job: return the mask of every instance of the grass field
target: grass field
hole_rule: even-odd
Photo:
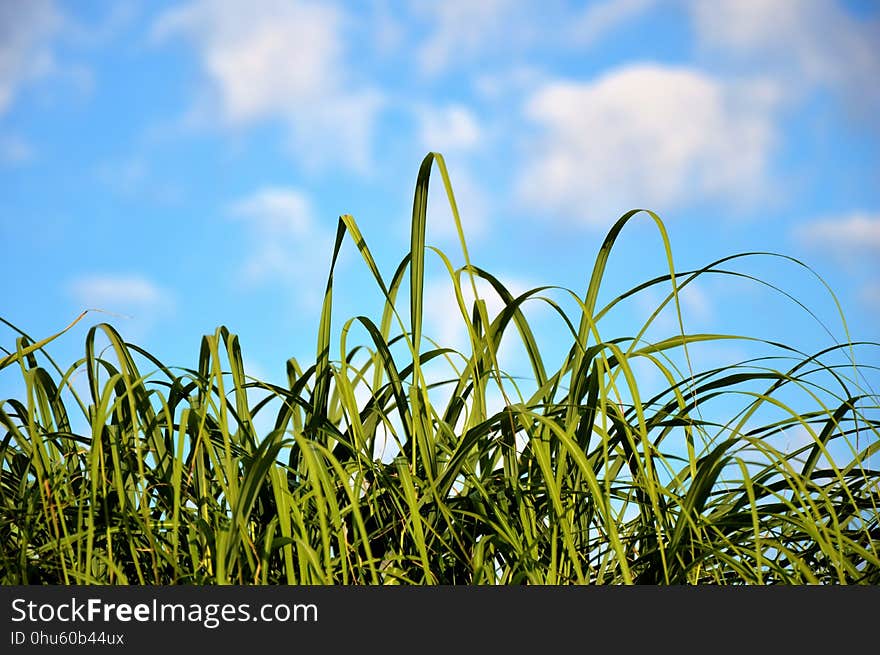
[[[542,287],[514,296],[501,281],[471,263],[442,156],[430,154],[420,168],[415,193],[410,248],[391,277],[383,277],[353,217],[340,217],[317,334],[315,361],[287,361],[288,384],[278,385],[245,376],[239,339],[225,326],[204,337],[195,367],[164,364],[104,323],[89,328],[83,359],[61,366],[49,355],[54,337],[34,340],[4,320],[20,337],[2,353],[1,374],[20,376],[21,395],[0,403],[0,574],[3,584],[727,584],[880,583],[880,472],[870,466],[880,443],[880,399],[865,381],[875,372],[859,364],[857,354],[878,344],[831,343],[821,352],[804,354],[778,343],[756,342],[745,336],[685,333],[677,292],[704,274],[735,274],[724,267],[739,254],[696,271],[675,271],[665,225],[651,212],[630,212],[616,222],[599,248],[586,291],[564,292],[573,312]],[[660,231],[669,264],[669,272],[599,306],[605,268],[622,227],[633,219]],[[471,346],[459,352],[423,335],[425,256],[438,257],[447,265]],[[355,248],[385,300],[374,317],[333,315],[334,267],[342,248]],[[646,342],[647,323],[611,337],[602,331],[603,319],[616,304],[645,290],[661,291],[680,326],[663,339]],[[460,236],[464,266],[456,270],[443,253],[424,244],[428,180],[435,166],[445,185]],[[733,339],[760,346],[765,356],[718,369],[693,370],[688,348]],[[554,316],[570,335],[561,361],[550,361],[524,310],[538,303]],[[509,375],[498,363],[502,338],[525,352],[532,374],[526,382]],[[665,390],[646,395],[638,374],[646,364],[663,377]],[[500,300],[501,311],[491,314],[477,292],[488,286]],[[331,318],[342,338],[332,340]]]

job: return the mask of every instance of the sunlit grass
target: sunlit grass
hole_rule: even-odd
[[[20,336],[0,360],[4,375],[20,375],[21,394],[0,404],[3,439],[0,445],[0,568],[3,584],[226,584],[559,584],[582,583],[715,584],[880,583],[880,473],[869,466],[880,442],[878,396],[866,388],[856,354],[877,344],[834,343],[814,355],[743,336],[685,333],[677,293],[702,275],[735,275],[726,259],[696,271],[676,271],[663,222],[651,212],[629,212],[614,225],[601,245],[585,293],[540,287],[514,297],[501,281],[471,263],[443,159],[433,153],[424,160],[416,184],[410,248],[391,277],[384,278],[352,216],[340,217],[318,330],[315,362],[287,361],[288,384],[276,385],[246,376],[237,337],[224,327],[203,338],[195,369],[167,366],[102,322],[88,330],[84,357],[65,368],[51,360],[47,347],[68,330],[36,342],[5,321]],[[624,225],[636,219],[660,232],[670,272],[598,306],[599,291],[611,251]],[[436,257],[447,268],[470,346],[460,351],[432,342],[423,330],[425,256]],[[355,247],[386,301],[374,316],[333,316],[333,271],[343,247]],[[457,270],[445,254],[424,244],[429,175],[438,166],[454,215],[465,265]],[[621,336],[603,333],[603,317],[630,295],[660,289],[667,296],[650,321]],[[765,357],[711,370],[694,370],[689,348],[732,339],[760,345]],[[543,306],[569,335],[564,358],[551,362],[526,317],[535,304]],[[525,380],[509,375],[498,362],[501,338],[522,348],[532,374]],[[651,321],[666,307],[674,311],[679,327],[661,340],[645,340]],[[637,362],[647,363],[665,380],[663,392],[644,395]],[[504,309],[492,316],[477,292],[488,283]],[[341,330],[339,344],[332,340],[331,318]]]

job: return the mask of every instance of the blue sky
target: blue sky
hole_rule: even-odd
[[[598,245],[617,217],[632,208],[652,208],[667,224],[677,267],[686,270],[736,252],[771,251],[799,258],[825,279],[839,298],[853,339],[876,340],[880,305],[880,4],[819,0],[681,0],[366,2],[77,2],[4,0],[0,5],[0,238],[3,242],[1,315],[39,339],[64,327],[85,308],[100,308],[52,347],[64,364],[81,355],[85,329],[103,319],[171,364],[195,366],[200,336],[223,324],[240,335],[250,373],[282,380],[287,357],[312,358],[320,303],[338,214],[353,213],[387,276],[407,250],[413,187],[421,158],[432,149],[446,156],[473,260],[519,291],[546,284],[584,292]],[[780,258],[740,259],[735,268],[776,284],[802,301],[819,319],[762,286],[717,276],[703,280],[682,294],[686,327],[692,331],[749,334],[812,351],[846,337],[834,304],[822,284],[805,269]],[[645,215],[625,229],[605,285],[607,298],[666,270],[663,249],[654,224]],[[337,277],[336,316],[381,315],[381,300],[350,244]],[[426,331],[446,343],[463,339],[442,269],[436,259],[428,264]],[[447,204],[435,187],[429,205],[428,240],[461,262]],[[662,294],[631,301],[606,322],[605,336],[633,336]],[[549,312],[536,308],[535,327],[549,353],[564,340]],[[701,352],[700,366],[736,360],[749,354],[740,345]],[[658,336],[676,329],[669,319],[657,323]],[[877,350],[867,350],[864,362],[877,365]]]

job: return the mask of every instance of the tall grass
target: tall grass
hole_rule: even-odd
[[[22,394],[0,404],[0,575],[4,584],[571,584],[727,584],[880,583],[880,474],[868,465],[879,444],[878,396],[863,391],[858,379],[867,371],[850,358],[863,345],[847,343],[807,356],[781,344],[761,343],[768,357],[711,370],[693,370],[688,349],[734,336],[685,333],[677,294],[701,275],[734,274],[723,259],[697,271],[676,272],[663,222],[651,212],[629,212],[616,222],[601,245],[585,293],[567,292],[573,312],[540,287],[514,297],[501,281],[471,263],[443,158],[429,153],[420,169],[415,190],[410,249],[391,276],[384,278],[352,216],[341,216],[330,263],[313,364],[288,360],[286,386],[246,377],[238,338],[224,326],[203,338],[196,368],[171,368],[103,322],[88,329],[84,356],[63,369],[46,348],[68,330],[37,342],[4,320],[19,336],[0,361],[0,368],[20,376]],[[646,282],[600,307],[599,291],[613,246],[627,222],[645,219],[660,232],[669,264],[668,274]],[[377,317],[354,316],[341,323],[341,341],[331,343],[335,262],[345,244],[357,249],[385,300]],[[463,352],[431,342],[423,330],[425,255],[436,256],[447,268],[470,344]],[[680,322],[667,338],[646,342],[647,323],[629,335],[603,336],[603,318],[627,297],[659,288]],[[453,210],[465,264],[456,270],[445,254],[424,244],[429,175],[436,163]],[[545,304],[571,337],[567,354],[554,364],[532,330],[524,308]],[[529,385],[516,380],[498,365],[501,339],[523,347],[533,374]],[[664,377],[665,391],[643,396],[636,361],[646,362]],[[477,291],[489,285],[504,307],[492,317]],[[796,430],[801,444],[786,450],[781,443]],[[88,389],[72,383],[76,375],[85,375]],[[269,415],[270,431],[256,433]]]

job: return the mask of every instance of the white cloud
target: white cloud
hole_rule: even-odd
[[[679,300],[688,325],[692,327],[696,324],[705,324],[711,321],[714,317],[715,313],[713,303],[709,295],[705,290],[702,285],[696,282],[690,282],[679,294]]]
[[[277,376],[272,376],[268,370],[258,362],[244,355],[242,364],[247,383],[284,384]],[[270,401],[269,405],[264,405],[256,415],[252,416],[254,429],[258,437],[263,438],[274,429],[274,412],[277,408],[277,403]],[[270,392],[260,386],[254,386],[247,389],[247,401],[250,409],[255,408],[259,402],[269,396]]]
[[[168,299],[167,295],[157,286],[145,277],[134,275],[90,275],[77,278],[70,285],[71,294],[79,302],[90,307],[109,309],[113,306],[129,306],[133,305],[150,306],[156,306],[166,303]]]
[[[473,111],[462,105],[452,104],[441,107],[420,106],[415,110],[419,125],[419,137],[424,150],[442,153],[446,161],[456,201],[466,238],[470,241],[484,236],[488,230],[488,209],[489,201],[485,193],[476,182],[466,163],[466,156],[480,149],[484,143],[486,136],[484,128]],[[458,243],[458,236],[444,187],[439,178],[439,172],[429,191],[428,214],[429,237],[438,237],[443,240]]]
[[[105,162],[97,166],[95,170],[95,176],[102,183],[123,195],[131,195],[142,187],[147,177],[147,166],[144,158],[135,157],[127,159]]]
[[[518,5],[514,0],[446,0],[442,2],[431,1],[416,3],[416,11],[427,19],[433,27],[417,52],[418,60],[423,72],[430,74],[442,73],[454,64],[465,59],[472,59],[485,52],[490,45],[504,44],[508,45],[522,37],[522,28],[526,25],[516,18]]]
[[[0,115],[6,112],[12,104],[19,87],[29,80],[41,77],[51,73],[56,69],[57,64],[50,46],[51,39],[61,30],[63,21],[52,0],[30,0],[26,2],[0,2]]]
[[[423,296],[425,300],[424,307],[425,335],[444,347],[451,347],[465,353],[468,340],[466,326],[456,299],[451,281],[445,278],[427,280],[424,285]],[[466,300],[465,306],[469,312],[474,298],[471,293],[470,301]]]
[[[620,25],[636,18],[648,10],[656,4],[657,0],[606,0],[588,6],[579,17],[574,20],[570,30],[572,40],[581,45],[591,45],[611,32]]]
[[[702,199],[724,199],[739,205],[762,192],[768,161],[777,137],[772,118],[777,99],[775,87],[765,82],[725,83],[695,70],[642,63],[610,72],[591,82],[559,81],[545,83],[528,98],[524,113],[540,130],[518,185],[522,199],[534,208],[585,223],[607,225],[625,211],[639,207],[663,212]]]
[[[33,161],[36,155],[32,145],[21,137],[16,135],[0,135],[0,163],[12,166],[24,165]]]
[[[474,87],[476,91],[482,98],[494,101],[506,99],[510,97],[517,96],[534,88],[544,79],[544,75],[536,67],[524,65],[517,65],[505,70],[488,73],[481,73],[474,76]]]
[[[102,161],[93,167],[92,174],[96,182],[114,194],[124,197],[146,199],[152,202],[164,205],[175,205],[186,193],[177,180],[164,179],[160,171],[155,170],[141,152],[136,154]]]
[[[841,3],[827,0],[719,0],[710,3],[697,0],[690,0],[689,5],[699,39],[707,48],[728,53],[744,61],[784,76],[788,90],[795,90],[804,85],[819,85],[842,92],[850,103],[876,111],[880,108],[880,49],[876,45],[880,40],[880,21],[859,19],[848,13]]]
[[[427,279],[424,289],[424,335],[441,347],[455,349],[466,357],[472,352],[467,327],[456,299],[451,280],[447,277]],[[515,325],[511,321],[507,326],[498,355],[498,364],[502,371],[516,377],[519,390],[526,396],[534,392],[532,371]],[[452,362],[459,372],[453,369],[445,359],[435,359],[425,366],[423,373],[429,385],[458,379],[462,365],[461,358],[452,357]],[[489,322],[493,321],[503,309],[504,305],[490,284],[481,278],[476,278],[477,295],[485,302]],[[494,414],[505,406],[504,398],[494,377],[487,381],[486,396],[488,415]],[[521,308],[534,331],[541,326],[539,322],[548,310],[541,300],[528,300]],[[534,287],[521,279],[502,276],[501,280],[510,293],[515,297]],[[473,314],[474,296],[470,281],[464,274],[460,279],[462,287],[462,294],[469,320]],[[435,406],[443,406],[448,402],[453,386],[444,384],[431,390],[431,398]],[[504,379],[504,388],[513,403],[519,401],[516,388]],[[454,428],[459,431],[463,426],[463,416]]]
[[[174,310],[175,302],[172,294],[158,285],[148,278],[137,274],[91,274],[78,277],[68,282],[66,289],[70,297],[80,310],[89,309],[100,311],[109,315],[109,321],[123,331],[127,339],[141,340],[160,319],[168,317]]]
[[[250,196],[235,203],[232,209],[232,213],[252,220],[261,231],[275,235],[298,237],[306,236],[313,228],[314,224],[311,213],[310,203],[304,194],[294,189],[273,187],[267,187]]]
[[[715,303],[701,282],[695,280],[687,284],[684,288],[679,290],[678,296],[684,327],[687,332],[701,331],[716,318]],[[633,297],[635,317],[641,326],[649,318],[672,291],[671,285],[666,284],[643,290]],[[663,309],[653,321],[650,336],[664,339],[671,334],[679,331],[679,326],[674,299],[670,299]],[[679,277],[678,284],[683,281]]]
[[[847,215],[816,220],[796,228],[795,233],[796,238],[806,245],[828,252],[843,261],[851,260],[854,255],[876,254],[880,257],[880,214],[871,214],[863,212],[855,212]]]
[[[780,432],[764,438],[764,441],[774,448],[786,454],[791,454],[805,447],[816,443],[816,439],[804,425],[800,424],[795,424]],[[823,455],[822,460],[827,462],[827,460]],[[802,456],[807,457],[806,452]]]
[[[398,55],[406,37],[406,29],[397,0],[372,0],[368,2],[358,4],[360,14],[357,23],[357,34],[355,38],[361,43],[369,42],[371,50],[375,52],[380,58],[385,58]],[[363,48],[358,47],[359,55],[365,54]]]
[[[452,151],[468,151],[479,147],[484,137],[484,131],[475,114],[465,106],[454,104],[440,108],[421,107],[416,111],[420,126],[420,137],[424,147],[428,150],[440,152],[445,154]]]
[[[155,31],[160,37],[182,32],[191,37],[199,48],[206,71],[218,85],[225,117],[232,122],[244,122],[289,109],[291,104],[301,100],[318,98],[331,91],[333,79],[329,74],[338,66],[341,55],[338,36],[340,15],[331,7],[294,3],[267,3],[262,12],[240,2],[196,2],[173,10],[160,18]]]
[[[311,203],[306,195],[298,190],[284,187],[266,187],[232,204],[229,211],[233,217],[246,223],[248,227],[249,254],[243,264],[242,273],[245,283],[256,284],[271,280],[297,286],[297,300],[307,308],[313,309],[319,305],[327,270],[327,263],[332,252],[333,234],[315,220]]]
[[[490,224],[489,214],[490,200],[486,193],[475,180],[464,163],[453,158],[444,157],[447,163],[447,167],[466,242],[470,244],[487,235]],[[432,173],[432,184],[430,184],[426,219],[428,244],[436,239],[446,244],[459,244],[459,238],[445,188],[440,179],[439,170]],[[408,218],[400,227],[408,238],[411,227]]]
[[[469,339],[467,327],[457,301],[452,283],[448,277],[431,279],[426,281],[423,294],[425,299],[424,306],[425,335],[433,339],[442,347],[451,347],[463,352],[469,352]],[[490,284],[481,278],[476,278],[477,292],[480,298],[485,301],[488,318],[490,322],[503,310],[504,304]],[[512,295],[516,297],[538,285],[531,285],[523,280],[507,277],[500,277],[501,281]],[[468,316],[472,316],[474,301],[474,296],[470,281],[465,274],[460,279],[462,294]],[[522,307],[528,319],[532,316],[537,301],[530,301]],[[511,325],[508,329],[515,332],[515,328]]]
[[[858,302],[871,314],[880,315],[880,285],[876,281],[876,274],[880,260],[880,214],[861,211],[857,211],[846,214],[817,219],[796,227],[792,232],[795,239],[805,246],[833,258],[841,268],[851,274],[859,272],[866,273],[870,276],[870,281],[863,281],[858,291]]]
[[[231,0],[197,0],[182,7],[172,9],[163,14],[154,26],[154,37],[160,41],[181,34],[194,42],[202,67],[211,83],[211,96],[196,112],[196,116],[230,126],[241,126],[268,119],[279,118],[288,126],[294,152],[307,164],[315,166],[339,162],[361,170],[369,166],[370,142],[375,116],[382,103],[382,96],[375,89],[356,85],[345,63],[345,16],[337,7],[322,3],[273,0],[255,5]]]

